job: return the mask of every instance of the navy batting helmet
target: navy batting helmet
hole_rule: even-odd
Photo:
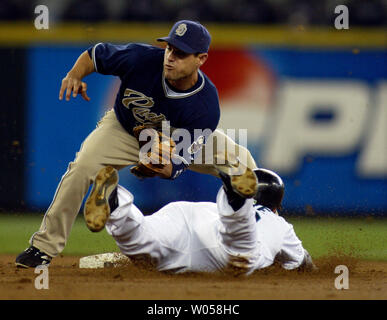
[[[255,169],[254,171],[258,179],[258,190],[254,198],[258,204],[265,206],[273,210],[281,208],[281,205],[284,194],[284,184],[282,180],[275,172],[265,169]]]

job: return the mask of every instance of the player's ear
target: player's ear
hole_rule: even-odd
[[[206,61],[208,57],[208,53],[200,53],[197,55],[198,59],[198,67],[202,66]]]

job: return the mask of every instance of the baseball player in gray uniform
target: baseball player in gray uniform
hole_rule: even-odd
[[[133,194],[118,184],[118,173],[112,168],[103,168],[99,173],[87,206],[106,221],[106,228],[109,234],[113,236],[121,252],[133,260],[147,258],[157,270],[164,271],[182,272],[189,271],[207,272],[230,269],[234,272],[250,274],[255,270],[271,266],[276,260],[285,269],[302,269],[310,271],[317,269],[308,253],[295,233],[292,225],[278,215],[284,193],[284,185],[280,177],[274,172],[264,169],[247,170],[241,175],[231,176],[219,171],[223,184],[217,195],[216,202],[175,202],[168,204],[152,215],[144,216],[134,203]],[[244,193],[246,185],[251,185],[252,179],[257,186],[257,193],[252,197]],[[103,214],[102,207],[109,207],[111,214],[107,216]]]
[[[87,85],[82,78],[94,72],[118,76],[121,80],[121,86],[117,94],[114,110],[110,110],[98,124],[97,128],[86,138],[75,158],[69,165],[58,186],[52,201],[44,217],[39,230],[32,235],[29,247],[16,258],[16,265],[20,267],[34,267],[38,265],[47,264],[64,249],[73,224],[85,197],[99,170],[109,165],[118,170],[131,165],[138,169],[139,159],[139,142],[134,135],[135,128],[146,126],[157,128],[164,122],[169,122],[172,128],[183,129],[189,133],[192,153],[178,155],[181,163],[173,163],[163,178],[168,179],[175,179],[188,168],[202,173],[218,175],[213,163],[223,163],[222,170],[226,171],[234,165],[237,157],[243,158],[247,167],[254,169],[256,165],[248,150],[237,145],[220,131],[215,131],[220,117],[220,111],[217,90],[210,80],[200,69],[207,59],[211,37],[206,28],[197,22],[182,20],[175,24],[167,37],[157,39],[167,44],[165,49],[144,44],[132,43],[125,45],[115,45],[108,43],[98,43],[81,54],[62,82],[58,98],[69,100],[71,96],[75,97],[79,94],[88,102]],[[85,220],[89,229],[96,230],[95,220],[93,214]],[[202,145],[212,145],[215,150],[209,155],[199,150]],[[225,148],[217,148],[218,140],[226,141]],[[194,134],[197,128],[207,133],[198,137]],[[137,176],[144,173],[139,170],[135,170]],[[201,163],[195,160],[205,159]]]

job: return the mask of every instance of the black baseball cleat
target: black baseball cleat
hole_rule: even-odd
[[[16,266],[22,268],[34,268],[40,265],[44,265],[48,266],[53,258],[35,247],[31,246],[17,256],[15,263]]]
[[[110,210],[110,213],[114,211],[119,205],[118,198],[118,190],[116,186],[112,192],[109,197],[108,201]]]
[[[238,170],[233,174],[228,174],[216,167],[219,175],[222,181],[223,185],[228,201],[232,208],[236,211],[240,209],[243,205],[245,203],[245,199],[252,198],[256,195],[258,188],[258,181],[255,173],[250,168],[244,167],[239,163]],[[241,167],[244,170],[240,171]]]
[[[98,232],[103,229],[110,214],[111,210],[110,206],[115,201],[109,201],[110,195],[115,194],[115,199],[117,196],[116,190],[118,183],[118,173],[116,169],[111,166],[108,166],[101,169],[98,173],[95,179],[92,190],[86,201],[84,209],[84,217],[88,228],[93,232]]]

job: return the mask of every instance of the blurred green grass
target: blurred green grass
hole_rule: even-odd
[[[336,255],[348,255],[352,257],[361,259],[387,261],[387,219],[366,217],[359,218],[313,217],[288,217],[287,221],[293,224],[295,231],[305,247],[314,258]],[[0,214],[0,254],[17,254],[29,246],[28,241],[32,234],[37,231],[43,218],[43,214]],[[119,251],[112,237],[107,234],[106,229],[99,233],[93,233],[88,230],[81,214],[75,222],[63,254],[80,256],[106,252]]]
[[[327,256],[347,255],[356,258],[367,260],[372,260],[387,261],[387,218],[361,217],[362,218],[348,217],[303,217],[289,218],[286,220],[293,224],[296,233],[302,242],[304,247],[308,250],[313,257],[317,258]]]
[[[29,214],[0,214],[0,254],[18,254],[29,246],[29,240],[32,234],[38,230],[44,215],[42,214],[31,213]],[[108,252],[119,251],[113,238],[104,230],[98,233],[94,233],[88,230],[81,214],[76,220],[71,231],[70,237],[66,246],[62,253],[66,255],[79,255],[77,256]]]

